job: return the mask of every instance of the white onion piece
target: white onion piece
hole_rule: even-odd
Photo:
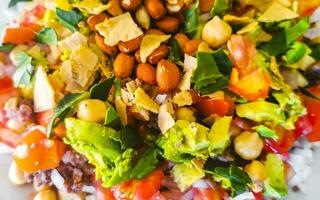
[[[320,22],[320,7],[318,7],[314,12],[310,18],[310,23],[316,22]]]
[[[312,40],[320,36],[320,26],[315,26],[317,27],[311,28],[304,34],[304,38],[305,37]]]
[[[202,179],[199,180],[193,184],[193,187],[196,188],[210,188],[210,187],[206,181]]]
[[[235,200],[255,200],[254,194],[251,192],[247,192],[243,193],[239,195],[238,195],[232,199]]]
[[[51,178],[52,182],[56,187],[59,190],[63,192],[65,192],[64,182],[65,182],[64,178],[61,175],[56,169],[53,169],[51,173]]]
[[[82,190],[83,192],[92,194],[95,193],[95,187],[87,185],[83,185]]]
[[[89,195],[85,197],[85,200],[97,200],[96,196],[94,195]]]
[[[181,200],[192,200],[193,198],[193,190],[191,189],[185,193],[180,199]]]
[[[167,96],[166,94],[158,94],[155,98],[155,102],[159,104],[161,104],[166,100]]]

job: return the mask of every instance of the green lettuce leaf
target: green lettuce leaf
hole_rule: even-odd
[[[287,64],[293,64],[297,62],[301,59],[307,54],[311,53],[307,45],[301,42],[295,42],[290,48],[287,52],[285,57],[286,59]]]
[[[33,1],[31,0],[10,0],[10,2],[8,6],[9,8],[14,6],[18,3],[20,2],[24,2]]]
[[[254,129],[263,137],[267,138],[271,138],[277,140],[279,139],[279,137],[274,130],[271,129],[266,126],[262,125],[259,125],[252,128]]]
[[[103,101],[106,101],[108,97],[109,93],[110,90],[113,85],[115,78],[116,77],[112,77],[112,78],[107,79],[99,83],[98,83],[91,87],[90,92],[90,98],[93,99],[99,99]]]
[[[183,58],[183,54],[181,49],[179,45],[177,40],[175,39],[173,39],[171,44],[169,58],[171,60],[174,62],[178,62],[182,60]]]
[[[56,8],[56,13],[60,23],[71,31],[73,32],[77,31],[77,28],[76,28],[78,24],[83,18],[84,17],[80,14],[72,10],[70,11],[63,10],[59,8]]]
[[[11,51],[15,46],[14,44],[2,44],[0,47],[0,52],[6,52],[6,53]]]
[[[214,5],[210,12],[211,15],[213,16],[217,15],[221,17],[224,15],[229,6],[229,0],[215,0]]]
[[[16,69],[13,75],[13,82],[15,87],[28,87],[32,82],[32,78],[34,74],[35,69],[33,65],[32,64],[32,57],[29,56],[29,55],[22,51],[20,51],[19,53],[18,51],[17,60]]]
[[[184,32],[190,36],[190,37],[194,37],[198,35],[200,31],[201,27],[200,22],[198,11],[199,7],[199,0],[196,0],[196,1],[192,7],[193,8],[187,9],[184,13],[185,18],[184,25]]]
[[[56,45],[58,41],[58,38],[56,33],[54,29],[52,28],[44,27],[46,28],[43,28],[38,34],[37,32],[35,38],[37,42],[44,44],[52,45]]]
[[[152,147],[148,149],[143,153],[138,161],[133,168],[130,175],[130,178],[135,178],[140,179],[144,178],[150,174],[156,167],[159,162],[159,161],[157,158],[157,157],[159,153],[159,149],[154,147]]]
[[[113,106],[109,105],[107,108],[107,110],[105,118],[104,125],[107,126],[114,128],[118,128],[121,127],[121,123],[119,114],[116,111]]]
[[[279,156],[275,154],[269,154],[267,155],[266,160],[264,164],[268,175],[268,179],[265,182],[265,195],[277,198],[280,198],[286,195],[287,195],[288,191],[285,177],[284,166],[283,162]]]

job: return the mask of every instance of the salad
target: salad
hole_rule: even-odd
[[[309,145],[320,140],[320,14],[320,0],[94,0],[11,0],[9,7],[18,6],[20,14],[3,29],[0,57],[0,141],[14,149],[13,161],[9,170],[9,179],[15,186],[32,182],[36,191],[35,200],[49,199],[146,200],[206,200],[234,199],[243,200],[281,199],[286,196],[292,187],[299,189],[298,184],[289,184],[301,173],[292,161],[293,153],[301,142]]]

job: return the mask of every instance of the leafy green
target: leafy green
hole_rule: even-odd
[[[236,106],[236,112],[239,117],[247,118],[248,119],[258,122],[271,122],[275,124],[279,124],[285,122],[286,118],[285,113],[281,111],[281,109],[279,105],[272,103],[264,101],[254,101],[252,102],[247,103],[243,104],[240,104]]]
[[[6,52],[6,53],[11,51],[15,46],[14,44],[2,44],[0,47],[0,52]]]
[[[320,60],[320,44],[315,44],[310,46],[311,50],[312,51],[310,55],[315,59],[318,60]]]
[[[182,162],[190,160],[193,156],[200,158],[208,158],[208,153],[207,149],[209,145],[209,140],[208,142],[207,136],[209,132],[208,128],[200,124],[193,122],[191,123],[187,121],[183,120],[178,120],[173,127],[172,127],[162,136],[157,140],[157,144],[163,151],[163,156],[168,160],[176,162]]]
[[[250,182],[251,184],[251,180],[246,173],[241,170],[241,169],[234,165],[229,166],[231,167],[216,167],[213,171],[213,176],[214,180],[215,180],[222,183],[222,187],[226,188],[227,189],[231,189],[233,197],[246,191],[246,187]]]
[[[227,117],[222,117],[217,119],[214,123],[212,127],[208,136],[209,142],[210,140],[210,144],[209,148],[210,154],[214,155],[222,153],[229,145],[230,143],[230,139],[229,130],[232,118],[233,117],[229,117],[225,116]]]
[[[19,53],[18,51],[17,60],[16,69],[13,75],[13,82],[15,87],[28,87],[31,83],[35,68],[34,67],[32,64],[32,57],[29,56],[29,55],[22,51],[20,51]]]
[[[36,41],[44,44],[52,45],[56,45],[58,41],[58,38],[56,33],[54,29],[52,28],[44,27],[46,28],[43,28],[38,34],[37,32],[35,37]]]
[[[228,8],[229,4],[229,0],[215,0],[214,5],[210,12],[211,15],[213,16],[217,15],[221,17],[222,17]]]
[[[262,45],[261,48],[272,56],[275,56],[285,52],[296,39],[302,35],[309,29],[310,25],[308,19],[303,19],[298,22],[298,23],[291,27],[279,32],[267,43]]]
[[[229,84],[229,78],[227,76],[223,76],[225,77],[222,77],[216,80],[216,82],[208,85],[205,87],[199,89],[200,94],[205,95],[207,95],[215,92],[221,89],[222,89],[226,88]]]
[[[54,115],[50,121],[47,127],[46,134],[47,132],[47,137],[50,138],[51,137],[51,133],[54,128],[57,127],[72,110],[75,105],[80,101],[89,97],[89,93],[87,92],[83,92],[85,93],[70,93],[65,95],[60,101],[56,107],[54,111]]]
[[[181,191],[185,191],[187,189],[193,184],[205,176],[204,170],[203,170],[194,164],[193,161],[189,161],[179,164],[177,164],[173,167],[172,172],[174,179],[178,186]]]
[[[140,158],[133,168],[130,175],[130,178],[136,178],[141,179],[145,177],[155,169],[157,164],[159,163],[159,159],[158,161],[157,157],[159,153],[159,149],[153,147],[148,149],[141,155],[141,157]]]
[[[268,179],[265,182],[265,195],[277,198],[280,198],[288,194],[284,169],[284,165],[283,162],[279,156],[271,153],[266,156],[265,167],[268,175]]]
[[[287,52],[286,55],[286,60],[287,64],[293,64],[297,62],[301,59],[308,53],[309,53],[307,45],[301,42],[295,42],[290,48]]]
[[[122,148],[133,148],[137,146],[142,144],[142,140],[136,128],[131,127],[130,125],[125,125],[122,130],[118,133],[119,139],[120,139]]]
[[[181,49],[177,40],[175,39],[173,39],[172,42],[170,49],[169,59],[173,61],[174,62],[178,62],[182,60],[183,59],[183,55]]]
[[[279,139],[279,137],[274,130],[271,129],[266,126],[262,125],[258,125],[258,126],[253,127],[261,136],[267,138],[271,138],[277,140]]]
[[[10,2],[8,6],[9,8],[14,6],[18,3],[20,2],[24,2],[33,1],[31,0],[10,0]]]
[[[105,126],[109,126],[113,128],[117,128],[117,127],[121,126],[121,123],[119,115],[114,108],[110,104],[107,109],[107,110],[104,123]]]
[[[103,101],[106,101],[108,97],[109,92],[114,82],[115,78],[116,77],[112,77],[112,78],[107,79],[99,83],[98,83],[91,87],[90,92],[90,98],[93,99],[99,99]]]
[[[196,36],[199,31],[200,27],[200,21],[198,12],[199,6],[199,0],[196,0],[196,1],[192,7],[192,8],[186,10],[184,14],[185,18],[184,25],[184,32],[188,34],[188,35],[192,37]]]
[[[84,17],[80,14],[72,10],[70,11],[63,10],[59,8],[56,8],[56,13],[59,20],[61,24],[73,32],[77,31],[77,25],[83,18]]]
[[[223,49],[219,49],[215,51],[214,50],[213,55],[214,59],[218,67],[220,72],[224,75],[230,75],[232,68],[232,63],[228,56]]]

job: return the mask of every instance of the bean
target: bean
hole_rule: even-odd
[[[142,36],[140,36],[136,38],[129,41],[125,42],[120,41],[118,45],[119,50],[124,53],[128,53],[127,54],[132,52],[138,49],[140,46],[142,38]]]
[[[147,10],[150,16],[155,19],[159,19],[163,18],[166,14],[166,9],[161,0],[145,0],[144,3]]]
[[[124,10],[129,11],[133,11],[137,9],[141,4],[142,0],[121,0],[121,5]]]
[[[123,54],[125,53],[122,53],[118,54],[114,61],[113,67],[115,75],[118,77],[122,78],[126,78],[130,76],[132,72],[134,66],[135,60],[134,61],[134,56]]]
[[[169,54],[169,47],[167,47],[167,46],[163,44],[155,50],[150,56],[149,54],[148,61],[151,64],[156,64],[161,60],[167,58],[167,57]]]
[[[190,40],[186,42],[183,50],[185,51],[183,52],[189,55],[194,56],[196,54],[198,47],[202,41],[201,39],[193,39],[191,40]]]
[[[170,33],[177,32],[179,28],[179,20],[177,18],[170,16],[168,16],[162,19],[163,20],[158,21],[155,23],[158,28],[166,33]]]
[[[215,0],[199,0],[199,6],[200,10],[202,13],[209,12],[212,8],[214,5]]]
[[[152,85],[156,83],[156,69],[151,65],[147,63],[141,63],[137,66],[136,71],[136,76],[147,84]]]
[[[161,35],[165,35],[165,33],[158,29],[150,29],[146,31],[146,34],[150,34]]]
[[[134,55],[135,56],[135,60],[139,63],[143,62],[142,61],[140,55],[140,50],[137,50]]]
[[[114,47],[109,46],[104,43],[104,37],[97,33],[95,35],[95,40],[98,47],[105,53],[111,56],[113,56],[117,54],[118,53],[118,49],[117,46],[112,46]]]
[[[185,45],[189,40],[188,36],[186,34],[182,33],[179,33],[174,36],[174,37],[177,41],[181,49],[184,49]]]
[[[162,60],[158,63],[156,73],[156,80],[159,87],[159,90],[163,92],[167,92],[173,89],[178,85],[180,77],[179,69],[178,68],[174,63],[169,60]]]
[[[100,23],[101,23],[110,17],[108,16],[104,13],[99,13],[101,14],[90,16],[87,21],[87,22],[90,29],[90,30],[95,31],[96,31],[96,30],[95,26]]]

